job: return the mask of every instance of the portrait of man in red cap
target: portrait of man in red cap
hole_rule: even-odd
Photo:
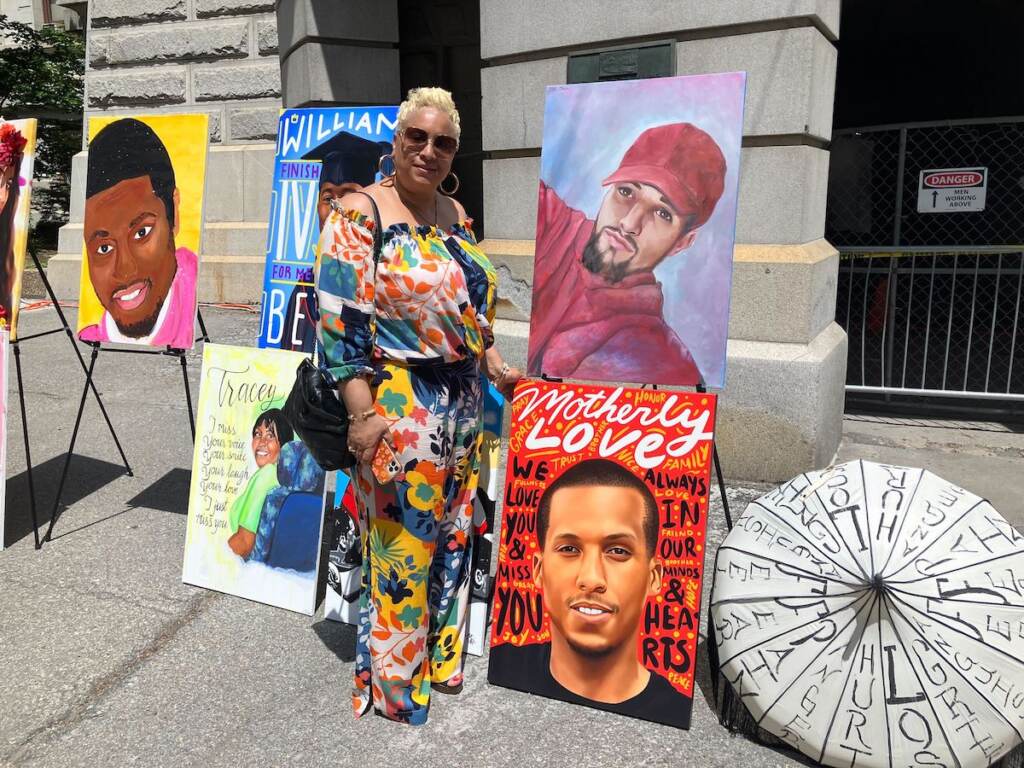
[[[674,122],[643,128],[624,151],[616,169],[602,181],[603,197],[593,218],[567,204],[555,189],[540,181],[533,304],[528,362],[530,374],[584,379],[694,385],[704,380],[692,354],[665,318],[665,295],[653,271],[665,260],[690,249],[714,211],[724,188],[728,164],[722,151],[710,134],[690,122]]]

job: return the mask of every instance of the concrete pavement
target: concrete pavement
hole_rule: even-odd
[[[685,732],[486,685],[486,659],[468,658],[465,692],[455,697],[435,695],[428,724],[416,730],[371,717],[354,721],[348,701],[355,638],[352,628],[323,620],[322,612],[311,618],[180,583],[191,453],[180,366],[167,357],[102,353],[95,376],[135,472],[126,478],[94,402],[89,403],[69,486],[71,504],[58,523],[54,540],[37,553],[28,534],[22,438],[15,387],[10,386],[8,429],[8,549],[0,554],[0,677],[5,683],[0,702],[0,766],[236,766],[244,764],[323,766],[411,765],[782,766],[805,764],[799,756],[762,747],[722,729],[711,710],[706,656],[702,648],[692,730]],[[23,352],[33,456],[46,517],[69,436],[83,378],[66,337],[59,334],[25,342]],[[251,313],[203,308],[212,337],[219,342],[249,345],[256,336],[257,317]],[[52,309],[23,314],[23,335],[54,325]],[[735,516],[764,489],[730,487],[729,495]],[[712,508],[709,537],[716,547],[725,532],[719,506]],[[193,395],[198,391],[199,354],[188,356]],[[852,452],[869,445],[860,437],[846,447]]]

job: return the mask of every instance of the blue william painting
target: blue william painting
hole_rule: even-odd
[[[258,340],[258,347],[313,352],[319,315],[314,288],[316,253],[321,228],[329,213],[332,200],[367,186],[380,178],[381,158],[390,154],[397,118],[397,106],[377,107],[317,108],[285,110],[279,118],[275,165],[268,231],[261,319]]]

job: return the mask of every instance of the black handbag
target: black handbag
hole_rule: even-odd
[[[355,457],[348,448],[349,419],[346,406],[336,391],[336,383],[326,368],[324,351],[318,335],[314,355],[320,357],[317,365],[309,358],[304,358],[297,368],[295,382],[282,409],[295,432],[306,446],[317,463],[326,471],[346,469],[357,463]],[[382,236],[378,206],[370,195],[364,193],[370,201],[374,219],[373,244],[374,274],[381,255]]]

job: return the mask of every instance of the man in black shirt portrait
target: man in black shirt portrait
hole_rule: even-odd
[[[550,623],[551,643],[517,646],[505,644],[492,648],[488,679],[493,683],[658,722],[681,725],[689,720],[690,699],[677,692],[664,677],[650,671],[638,661],[638,635],[647,598],[660,593],[664,569],[655,554],[659,530],[656,500],[644,482],[619,464],[602,458],[582,461],[559,476],[540,497],[537,515],[537,532],[540,549],[533,557],[533,579],[541,591]]]

